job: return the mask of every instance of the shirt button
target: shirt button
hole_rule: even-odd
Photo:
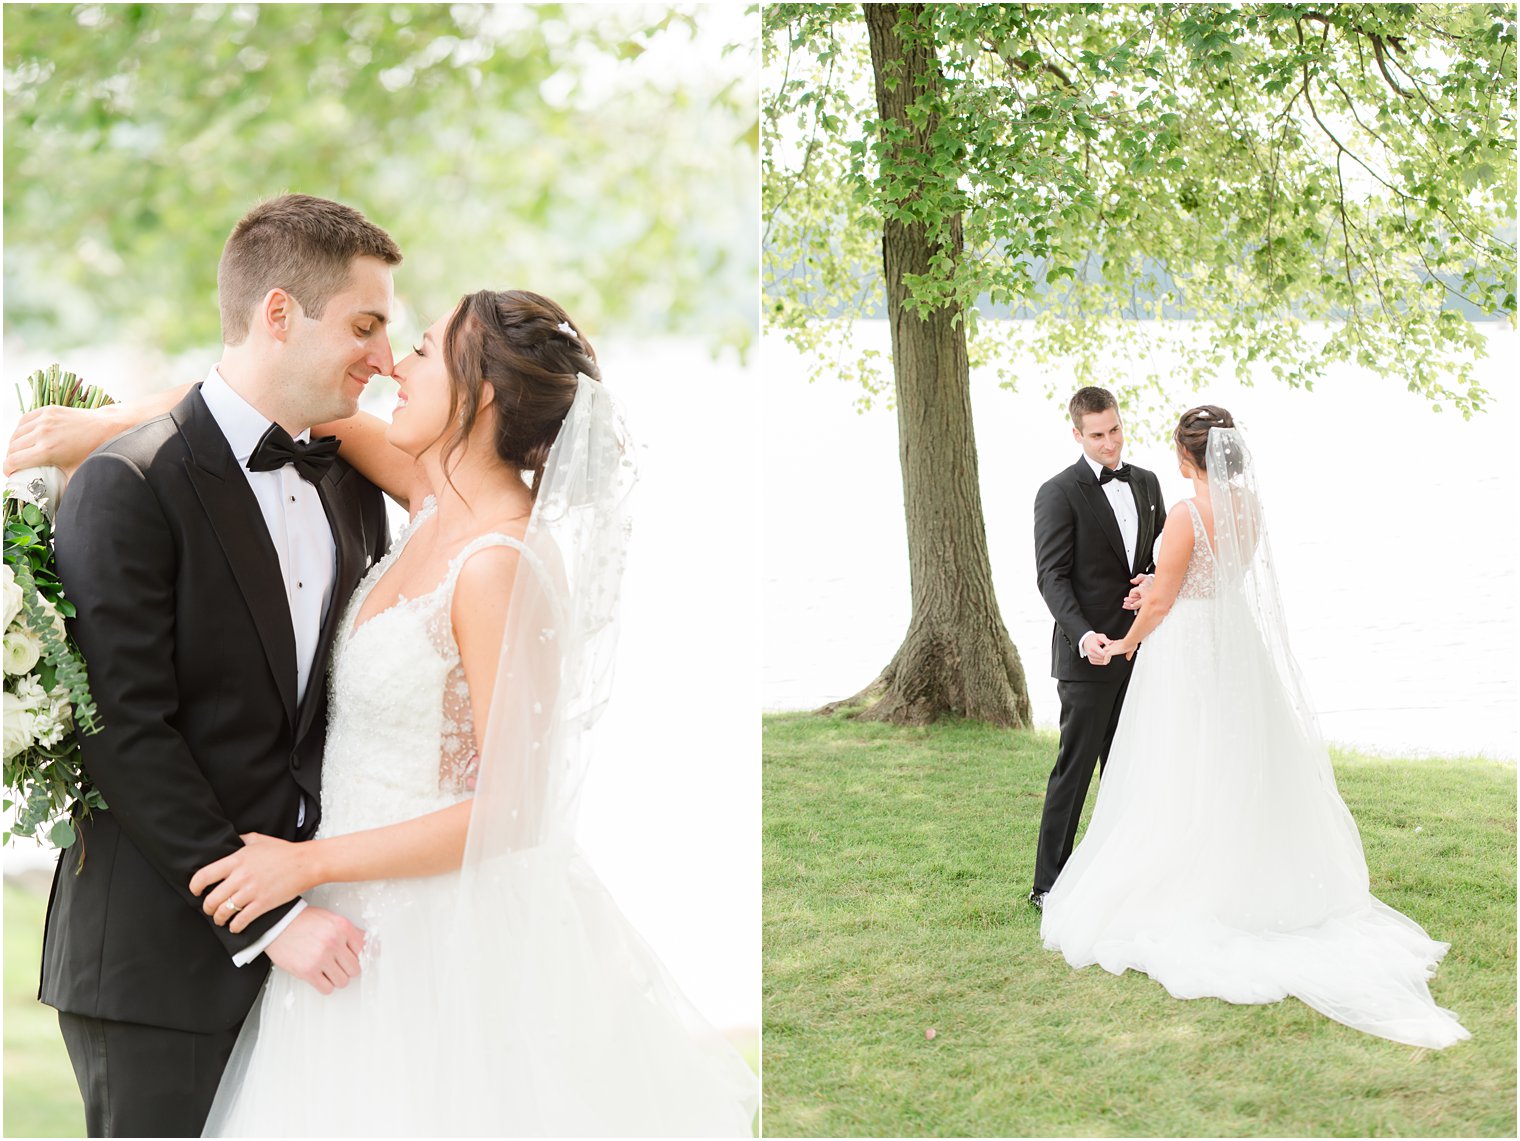
[[[297,498],[293,495],[289,497],[291,503],[295,503]]]
[[[298,581],[298,589],[303,589],[304,587],[304,583]]]

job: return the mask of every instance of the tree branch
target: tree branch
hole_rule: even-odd
[[[807,172],[817,145],[823,99],[830,90],[834,68],[838,55],[837,51],[831,54],[822,90],[814,105],[812,130],[796,178],[770,212],[762,239],[762,247],[768,242],[774,219],[779,215],[798,185],[806,182]],[[786,75],[789,75],[794,41],[789,36]],[[834,34],[831,24],[830,29],[831,40]],[[777,90],[785,92],[784,85]]]
[[[1295,18],[1295,22],[1305,20],[1321,24],[1327,33],[1333,26],[1365,38],[1371,43],[1376,63],[1386,83],[1395,93],[1404,98],[1410,98],[1413,93],[1402,88],[1393,77],[1388,68],[1385,56],[1390,47],[1395,53],[1402,54],[1405,50],[1405,37],[1375,33],[1352,20],[1315,11],[1299,13]]]
[[[1402,88],[1393,77],[1388,68],[1385,56],[1385,50],[1382,38],[1376,35],[1370,35],[1375,61],[1386,82],[1394,92],[1404,98],[1411,98],[1413,93]]]

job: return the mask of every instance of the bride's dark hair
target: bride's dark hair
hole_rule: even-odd
[[[1179,452],[1187,456],[1201,473],[1207,471],[1207,459],[1209,431],[1213,428],[1234,428],[1235,423],[1230,413],[1224,408],[1214,405],[1205,405],[1192,408],[1183,414],[1174,432],[1174,440]],[[1238,474],[1230,470],[1226,475]]]
[[[457,426],[440,453],[445,472],[449,471],[449,457],[461,446],[473,428],[480,413],[485,385],[491,385],[497,416],[495,450],[500,460],[522,472],[531,472],[534,492],[556,435],[575,398],[579,373],[601,380],[593,347],[558,304],[542,295],[520,290],[485,291],[464,296],[448,325],[443,338],[443,358],[452,383],[450,419]]]

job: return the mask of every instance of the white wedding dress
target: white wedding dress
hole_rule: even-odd
[[[750,1136],[756,1080],[737,1052],[701,1019],[632,929],[573,845],[540,845],[502,858],[487,903],[461,891],[461,874],[321,886],[307,894],[308,902],[343,915],[368,933],[360,977],[328,997],[276,967],[237,1043],[207,1124],[207,1136]],[[353,594],[334,651],[319,838],[390,825],[466,800],[466,766],[476,749],[469,694],[449,620],[454,586],[463,563],[478,550],[505,543],[521,550],[520,576],[543,571],[525,544],[505,535],[481,535],[458,553],[436,590],[401,601],[352,628],[365,599],[433,508],[430,500]]]
[[[1219,570],[1196,506],[1189,502],[1195,545],[1177,600],[1138,656],[1089,827],[1045,900],[1041,926],[1043,941],[1076,968],[1096,963],[1116,975],[1130,968],[1150,975],[1177,998],[1216,997],[1232,1003],[1270,1003],[1291,995],[1347,1026],[1414,1046],[1443,1047],[1470,1036],[1452,1013],[1435,1005],[1426,985],[1449,946],[1373,896],[1358,830],[1336,789],[1329,759],[1303,701],[1285,641],[1278,654],[1245,600],[1262,586],[1265,539],[1240,542],[1234,568]],[[1227,510],[1231,489],[1215,479],[1216,540],[1233,541]],[[1235,487],[1235,502],[1255,504]]]

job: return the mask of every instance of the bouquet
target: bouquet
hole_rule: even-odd
[[[3,644],[4,703],[3,758],[4,808],[17,810],[15,820],[4,841],[15,835],[38,838],[45,828],[47,841],[59,848],[69,847],[76,837],[71,813],[106,807],[98,791],[90,785],[82,767],[77,735],[99,731],[83,659],[65,630],[64,619],[75,614],[55,571],[52,524],[64,480],[57,468],[33,468],[13,475],[4,489]],[[51,404],[92,409],[111,402],[106,394],[53,365],[31,375],[19,389],[24,411]]]

